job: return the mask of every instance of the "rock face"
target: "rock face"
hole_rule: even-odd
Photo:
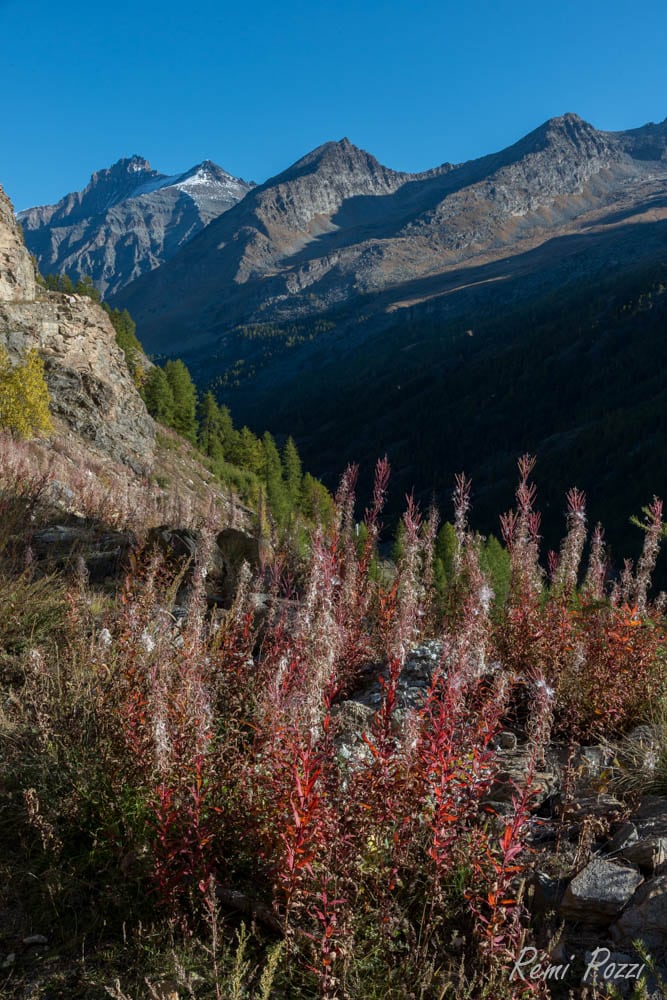
[[[0,302],[10,302],[31,301],[35,296],[35,272],[32,262],[16,226],[11,204],[0,187]]]
[[[658,873],[663,874],[662,868],[667,864],[667,798],[648,796],[643,801],[638,811],[633,815],[632,820],[624,823],[608,846],[608,853],[635,865],[648,874]]]
[[[209,222],[234,205],[251,189],[252,185],[232,176],[210,161],[205,161],[182,174],[168,177],[153,170],[145,159],[135,156],[119,161],[110,168],[94,174],[84,191],[68,194],[55,205],[32,208],[19,214],[28,247],[36,257],[42,273],[66,273],[75,279],[84,274],[91,276],[99,290],[106,296],[118,291],[130,281],[167,260]]]
[[[204,567],[204,589],[208,605],[231,608],[239,585],[245,564],[251,574],[257,572],[264,562],[270,561],[272,555],[268,545],[259,539],[239,529],[225,528],[218,534],[213,545],[206,549],[206,561]],[[163,525],[152,529],[148,535],[148,544],[157,548],[171,563],[177,569],[187,567],[179,600],[186,597],[192,582],[192,571],[200,554],[201,536],[196,532]]]
[[[647,882],[640,888],[632,901],[632,905],[628,907],[617,922],[611,929],[611,935],[615,944],[622,948],[631,947],[634,940],[639,939],[661,959],[667,953],[667,875],[661,875]]]
[[[114,330],[105,312],[88,298],[43,292],[36,284],[33,265],[20,237],[9,201],[0,187],[0,343],[14,360],[35,347],[44,359],[53,412],[76,434],[139,471],[151,463],[156,431],[128,371],[122,351],[116,343]]]
[[[252,192],[180,251],[169,264],[134,283],[118,297],[119,304],[128,305],[151,349],[172,348],[185,329],[198,332],[203,347],[240,325],[304,319],[354,301],[359,309],[382,309],[406,297],[406,284],[428,280],[425,298],[442,292],[442,278],[466,261],[518,253],[520,244],[550,238],[594,209],[607,209],[634,190],[667,181],[667,123],[623,133],[603,133],[571,113],[549,121],[507,150],[456,166],[448,164],[418,175],[391,171],[346,139],[320,147]],[[376,301],[369,297],[380,291],[385,295]]]
[[[631,900],[636,890],[643,880],[639,872],[632,868],[622,867],[602,859],[595,859],[571,881],[565,893],[561,906],[561,912],[567,919],[594,926],[610,924]]]
[[[88,522],[83,518],[72,518],[69,524],[53,524],[34,533],[33,540],[34,553],[42,571],[52,572],[56,570],[71,568],[77,559],[81,559],[91,582],[98,583],[118,578],[128,567],[130,554],[138,542],[132,532],[105,530]]]

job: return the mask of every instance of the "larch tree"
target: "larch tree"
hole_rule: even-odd
[[[174,398],[172,389],[164,369],[156,365],[150,369],[146,377],[142,391],[143,398],[149,413],[156,420],[168,426],[172,426],[174,415]]]
[[[49,409],[49,394],[44,372],[44,364],[36,349],[29,350],[22,362],[12,365],[6,350],[0,346],[0,425],[21,437],[26,438],[41,434],[48,434],[52,429],[52,421]]]
[[[282,464],[285,487],[291,508],[294,512],[300,507],[302,482],[303,477],[301,460],[295,443],[291,435],[287,440],[283,449],[282,458]]]
[[[172,422],[172,427],[192,443],[196,443],[197,431],[196,411],[197,407],[197,395],[195,387],[187,367],[181,359],[167,361],[164,370],[173,394],[174,404],[174,412]]]

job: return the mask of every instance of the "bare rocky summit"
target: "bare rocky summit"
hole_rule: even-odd
[[[181,174],[170,176],[159,173],[142,157],[132,156],[94,174],[84,190],[68,194],[56,204],[28,209],[19,215],[29,250],[35,255],[42,273],[66,273],[75,279],[85,274],[91,276],[100,291],[107,296],[116,292],[129,282],[171,258],[177,250],[208,223],[235,204],[251,189],[252,185],[232,176],[208,160]]]
[[[46,292],[36,283],[33,263],[20,235],[9,200],[0,186],[0,345],[7,349],[11,358],[18,358],[31,348],[36,348],[44,359],[51,400],[51,410],[70,430],[114,458],[139,470],[151,465],[156,430],[129,374],[123,353],[116,343],[115,333],[106,313],[89,298]]]

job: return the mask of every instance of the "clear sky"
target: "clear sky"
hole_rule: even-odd
[[[662,0],[634,4],[615,0],[458,0],[337,0],[325,3],[302,0],[236,0],[115,0],[111,3],[0,0],[0,181],[18,209],[54,201],[69,191],[84,187],[93,171],[138,152],[164,173],[180,172],[208,157],[235,175],[262,182],[322,142],[347,136],[394,169],[421,170],[448,160],[456,163],[506,146],[551,116],[573,110],[602,130],[628,128],[667,117],[667,4]]]

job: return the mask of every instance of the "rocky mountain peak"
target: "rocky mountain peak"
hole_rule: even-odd
[[[633,159],[641,161],[651,161],[655,162],[667,160],[667,117],[661,123],[650,122],[636,129],[618,133],[618,137],[624,149]]]
[[[42,273],[66,273],[74,279],[84,274],[90,276],[102,294],[109,296],[135,278],[164,262],[206,225],[238,202],[254,186],[230,174],[208,159],[182,173],[169,176],[154,170],[144,157],[133,155],[93,174],[87,186],[82,191],[69,194],[55,205],[33,208],[20,213],[28,247],[36,257]]]
[[[315,217],[322,218],[334,214],[346,199],[358,196],[392,194],[407,176],[382,166],[375,157],[344,139],[324,143],[297,161],[290,167],[255,190],[248,199],[248,208],[266,224],[270,225],[279,220],[281,229],[303,232],[307,231]]]
[[[550,155],[554,154],[582,155],[586,157],[597,154],[609,147],[607,134],[599,131],[575,113],[567,113],[548,120],[527,136],[520,144],[527,147],[525,152],[546,150]]]
[[[134,154],[132,157],[120,159],[110,167],[93,173],[89,183],[81,193],[68,196],[79,200],[79,216],[97,214],[110,208],[131,195],[133,191],[147,181],[157,179],[163,176],[151,168],[150,163],[144,158]],[[69,215],[71,221],[72,213],[70,209]]]
[[[337,141],[329,141],[317,147],[300,159],[282,175],[272,180],[288,179],[290,175],[298,175],[305,172],[337,170],[342,168],[350,171],[391,174],[395,172],[381,165],[377,159],[371,154],[351,143],[349,138],[345,137]]]
[[[147,182],[164,176],[151,168],[150,164],[145,158],[135,155],[129,158],[120,159],[110,167],[94,172],[83,191],[71,192],[54,205],[31,208],[20,213],[19,217],[26,230],[38,228],[44,225],[59,225],[66,220],[67,224],[105,212],[131,195],[135,191]]]
[[[121,158],[109,167],[93,173],[91,177],[91,184],[98,183],[102,180],[109,177],[117,177],[147,173],[153,174],[157,173],[152,168],[148,160],[139,155],[135,154],[127,158]]]
[[[121,159],[114,165],[110,169],[124,168],[128,172],[133,172],[137,173],[146,172],[153,172],[150,164],[146,159],[136,154],[127,159]]]

